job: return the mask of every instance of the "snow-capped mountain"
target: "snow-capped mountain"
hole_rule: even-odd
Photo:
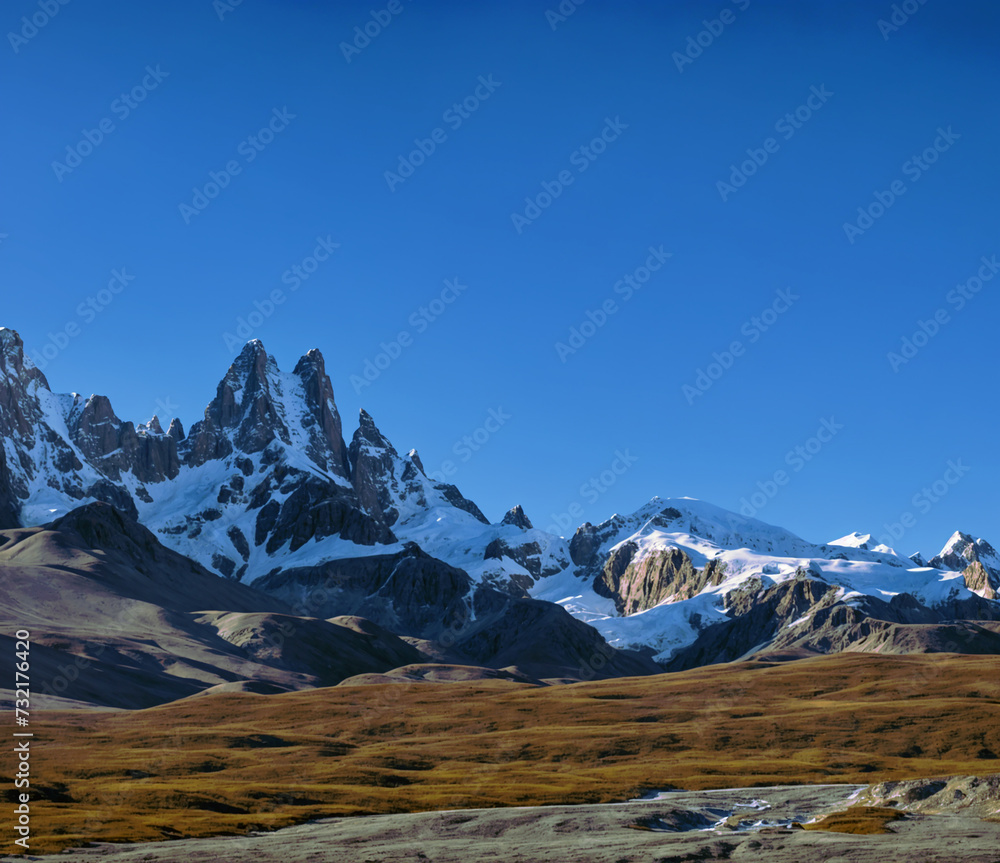
[[[468,655],[502,656],[511,633],[553,627],[578,646],[591,641],[545,609],[554,604],[595,629],[614,647],[641,652],[669,668],[735,659],[764,650],[820,652],[843,649],[901,650],[925,637],[912,628],[943,625],[946,620],[999,620],[1000,555],[987,543],[957,532],[933,561],[906,557],[858,532],[819,546],[782,529],[689,498],[653,499],[632,514],[582,526],[568,539],[537,529],[518,505],[494,524],[453,486],[428,478],[415,449],[401,456],[364,410],[348,444],[321,353],[310,350],[290,373],[282,372],[258,340],[248,343],[221,381],[204,417],[186,433],[176,418],[164,429],[158,417],[137,426],[117,418],[107,397],[52,394],[44,376],[24,355],[21,338],[12,330],[0,329],[0,527],[45,524],[91,501],[108,502],[152,530],[160,542],[221,576],[260,586],[295,606],[319,585],[324,597],[307,608],[310,616],[363,614],[405,636],[436,640],[444,633]]]
[[[987,542],[981,538],[975,539],[970,535],[957,531],[950,538],[940,553],[933,558],[928,565],[942,569],[962,572],[967,583],[978,594],[990,599],[996,599],[1000,593],[1000,554]]]
[[[765,633],[760,627],[754,636],[759,639],[733,655],[714,657],[734,659],[754,648],[770,645],[783,635],[807,632],[805,625],[818,611],[839,606],[877,610],[902,624],[966,617],[1000,619],[1000,605],[982,602],[966,585],[961,573],[919,566],[883,546],[867,550],[865,542],[814,545],[785,530],[693,499],[655,499],[629,516],[617,515],[599,525],[586,524],[577,530],[569,546],[575,568],[536,585],[532,595],[558,602],[599,630],[615,647],[652,648],[658,661],[666,662],[696,643],[712,625],[729,630],[736,617],[788,594],[797,585],[808,584],[809,590],[793,605],[794,615],[772,613],[769,623],[780,625]],[[744,643],[731,637],[732,646]]]
[[[454,519],[483,529],[488,520],[452,486],[426,478],[415,451],[401,458],[365,413],[349,447],[342,437],[342,424],[321,354],[310,350],[289,374],[281,371],[259,341],[250,342],[228,370],[203,418],[186,434],[176,418],[165,433],[158,418],[137,426],[117,418],[106,396],[53,395],[43,374],[24,356],[22,340],[14,331],[0,329],[0,426],[4,443],[0,477],[0,514],[7,523],[34,524],[46,523],[87,502],[108,502],[155,530],[162,542],[224,576],[250,581],[294,559],[295,565],[369,553],[375,546],[401,548],[409,524],[437,510],[454,511]]]
[[[832,540],[827,544],[834,546],[841,546],[866,550],[872,550],[881,553],[895,555],[895,550],[883,544],[876,543],[871,534],[862,534],[858,532],[852,532],[852,533],[838,539]]]

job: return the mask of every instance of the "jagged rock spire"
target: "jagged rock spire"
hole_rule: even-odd
[[[533,529],[533,525],[526,515],[521,505],[514,505],[504,516],[501,523],[505,525],[513,525],[521,528],[527,530]]]

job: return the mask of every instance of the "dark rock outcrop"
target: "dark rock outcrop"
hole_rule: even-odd
[[[404,460],[376,426],[371,416],[361,409],[359,425],[349,448],[350,478],[362,508],[374,519],[387,528],[391,528],[399,517],[399,505],[411,502],[421,507],[428,506],[428,493],[437,492],[451,505],[471,515],[484,524],[490,523],[476,505],[462,496],[454,485],[432,482],[425,474],[414,450]]]
[[[502,538],[498,538],[491,541],[487,546],[484,552],[484,559],[499,559],[506,557],[528,570],[534,580],[553,574],[559,571],[561,567],[551,570],[544,569],[542,562],[542,550],[537,541],[529,541],[513,545]],[[525,590],[531,587],[533,580],[529,580],[521,585]]]
[[[257,579],[253,587],[278,597],[309,616],[328,617],[347,614],[364,616],[400,635],[431,639],[441,638],[444,633],[463,626],[469,615],[472,581],[466,573],[426,554],[415,545],[411,544],[400,553],[338,560],[312,567],[291,568]]]
[[[292,374],[300,380],[307,411],[300,424],[306,435],[305,454],[315,463],[327,472],[345,478],[349,477],[349,466],[346,446],[343,438],[341,417],[335,403],[332,384],[326,372],[324,358],[318,350],[312,348],[298,362]]]
[[[801,570],[793,579],[767,587],[758,579],[751,579],[725,596],[726,612],[732,619],[705,628],[694,643],[676,652],[664,666],[672,671],[739,659],[755,653],[823,654],[850,650],[893,653],[918,652],[954,652],[991,653],[1000,648],[1000,627],[991,622],[1000,620],[1000,605],[978,597],[942,603],[931,608],[909,593],[894,594],[888,602],[869,596],[854,596],[848,603],[840,599],[842,592],[809,570]]]
[[[120,481],[123,473],[131,473],[143,483],[158,483],[177,477],[180,467],[176,439],[164,433],[156,416],[149,424],[138,429],[130,422],[122,421],[116,416],[108,397],[95,395],[85,400],[81,406],[71,412],[67,420],[67,426],[72,443],[82,452],[86,459],[110,480]]]
[[[510,525],[518,527],[525,530],[529,530],[533,529],[533,525],[526,515],[521,505],[514,505],[504,516],[501,523],[504,525]]]
[[[613,649],[594,628],[573,617],[560,606],[537,600],[512,597],[488,588],[479,588],[475,594],[475,621],[462,631],[455,642],[455,648],[477,663],[498,668],[515,665],[524,672],[538,678],[583,680],[659,673],[660,668],[641,654]]]
[[[370,415],[362,409],[359,418],[359,426],[354,435],[349,449],[350,479],[362,508],[374,519],[387,528],[394,524],[400,514],[394,504],[394,468],[399,456],[392,445],[379,431]]]
[[[712,625],[702,631],[694,643],[676,652],[662,665],[671,671],[688,669],[704,665],[733,661],[770,643],[784,626],[803,616],[821,603],[833,604],[838,592],[837,588],[823,582],[801,576],[766,588],[758,579],[748,580],[739,588],[728,593],[725,598],[727,614],[732,616],[731,620]]]

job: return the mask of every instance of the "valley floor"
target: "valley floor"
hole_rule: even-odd
[[[72,852],[72,860],[108,863],[156,863],[179,860],[278,863],[429,861],[447,863],[664,863],[710,860],[765,860],[769,863],[857,862],[994,863],[1000,843],[1000,824],[960,814],[912,815],[893,823],[887,834],[855,835],[771,826],[790,821],[806,821],[850,806],[863,786],[822,785],[669,793],[656,800],[614,804],[483,809],[331,819],[264,834],[113,846],[106,844]],[[678,833],[656,829],[667,825],[680,828]],[[63,854],[34,860],[66,860]]]
[[[1000,794],[1000,689],[994,656],[931,655],[906,657],[843,654],[789,662],[752,662],[702,668],[680,673],[544,687],[498,681],[341,686],[273,695],[226,693],[198,696],[139,711],[42,711],[32,716],[32,854],[49,854],[93,842],[142,843],[142,855],[198,847],[231,849],[188,859],[234,860],[243,847],[259,859],[271,849],[289,863],[292,844],[277,837],[320,836],[343,843],[344,853],[316,853],[314,860],[411,860],[488,860],[487,851],[462,852],[462,843],[503,836],[504,854],[521,843],[524,861],[605,858],[540,855],[539,847],[570,854],[574,845],[626,849],[611,860],[684,860],[684,845],[712,840],[707,832],[681,837],[628,829],[616,818],[639,817],[639,807],[670,809],[680,797],[627,805],[617,803],[659,789],[735,788],[733,800],[753,801],[764,787],[897,782],[949,776],[970,777],[965,785],[936,781],[933,799],[882,792],[865,805],[912,808],[940,802],[943,809],[921,809],[920,818],[951,810],[949,802],[979,800],[978,816],[996,818]],[[989,836],[994,826],[943,819],[938,827],[906,821],[893,826],[920,843],[933,832]],[[807,820],[841,799],[820,797],[779,818],[779,800],[746,812],[775,820]],[[765,841],[791,849],[834,841],[782,833]],[[682,823],[705,828],[734,814],[706,812]],[[752,840],[728,833],[717,840],[741,846]],[[628,849],[644,849],[654,856],[628,857]],[[865,847],[849,836],[844,847]],[[370,856],[351,858],[353,847]]]

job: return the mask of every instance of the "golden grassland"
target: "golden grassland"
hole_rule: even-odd
[[[905,814],[899,810],[883,807],[854,806],[843,811],[828,815],[816,822],[802,825],[803,829],[866,835],[891,833],[888,826],[894,822],[905,818]]]
[[[496,682],[339,687],[270,696],[231,694],[197,697],[138,712],[53,712],[33,716],[32,778],[34,793],[49,796],[32,804],[33,854],[97,840],[138,841],[272,829],[319,817],[460,808],[619,801],[652,789],[699,789],[791,783],[868,782],[953,774],[986,774],[1000,771],[1000,660],[996,657],[838,655],[778,664],[755,662],[712,666],[675,674],[539,688]]]

